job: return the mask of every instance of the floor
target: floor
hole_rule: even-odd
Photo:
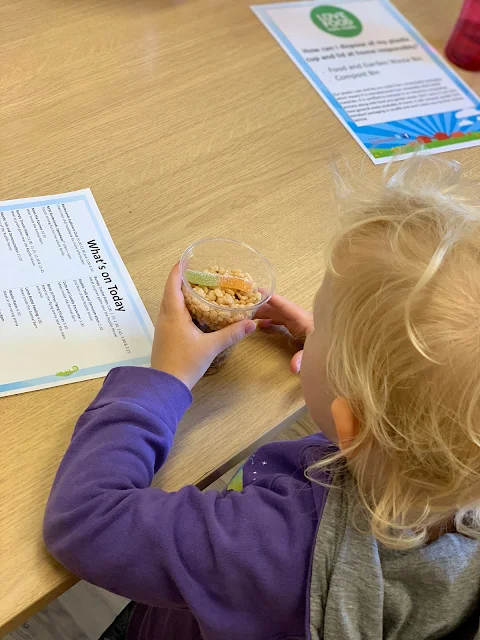
[[[124,607],[128,601],[82,581],[34,616],[20,627],[5,636],[5,640],[96,640],[111,623]],[[306,416],[275,437],[274,440],[295,440],[319,431],[309,416]],[[205,490],[222,490],[228,483],[236,471],[235,467]]]

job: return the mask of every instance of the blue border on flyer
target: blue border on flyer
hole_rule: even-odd
[[[49,205],[56,205],[68,202],[82,201],[86,207],[97,231],[107,254],[115,269],[123,288],[130,302],[148,343],[152,344],[152,335],[145,324],[144,319],[124,279],[122,272],[118,269],[117,262],[110,250],[102,229],[86,195],[82,194],[60,198],[52,198],[38,199],[28,202],[22,202],[16,205],[14,201],[10,204],[0,206],[0,211],[11,211],[17,208],[28,208]],[[150,355],[143,357],[90,367],[86,369],[82,369],[68,377],[68,383],[76,378],[81,378],[107,372],[111,369],[120,366],[140,366],[148,364],[150,360]],[[53,375],[0,385],[0,394],[22,388],[40,386],[54,383],[61,384],[66,382]]]
[[[82,380],[94,376],[100,376],[108,373],[111,369],[122,366],[147,366],[150,362],[150,355],[143,357],[90,367],[85,369],[81,369],[77,372],[73,373],[66,378],[60,378],[55,375],[44,376],[39,378],[21,381],[0,385],[0,394],[6,393],[20,389],[25,389],[30,387],[53,386],[63,385],[63,384]]]
[[[328,4],[328,0],[307,0],[307,1],[252,5],[251,9],[273,36],[284,48],[287,53],[314,87],[322,96],[330,108],[346,127],[354,138],[370,157],[375,160],[369,149],[365,145],[358,135],[364,127],[355,124],[310,66],[284,33],[276,24],[268,13],[277,9],[304,7],[314,7],[324,4]],[[433,61],[454,83],[474,105],[478,105],[478,97],[472,89],[457,75],[414,27],[388,0],[335,0],[335,4],[340,5],[344,4],[373,2],[378,3],[384,7]],[[377,124],[389,125],[400,124],[404,119],[392,120]],[[446,115],[453,112],[439,112],[431,115]]]

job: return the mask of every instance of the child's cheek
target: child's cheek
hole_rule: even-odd
[[[305,342],[300,371],[300,377],[303,393],[307,407],[311,415],[315,419],[314,415],[317,411],[317,403],[319,395],[319,388],[321,384],[321,380],[319,374],[321,367],[316,356],[314,341],[314,332],[307,337]]]
[[[334,399],[334,395],[330,392],[326,378],[325,371],[325,362],[322,356],[323,350],[318,342],[319,335],[314,332],[307,337],[305,344],[300,373],[301,385],[307,408],[312,418],[322,432],[332,440],[336,440],[336,433],[331,412],[331,405]]]

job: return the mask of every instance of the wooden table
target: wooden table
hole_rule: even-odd
[[[193,240],[212,235],[238,237],[259,247],[275,265],[279,291],[309,307],[322,273],[322,251],[336,213],[328,165],[332,154],[348,158],[351,168],[375,179],[382,170],[369,160],[250,11],[247,0],[65,0],[0,0],[1,41],[0,180],[2,199],[35,196],[91,187],[115,242],[152,317],[156,315],[164,279],[185,246]],[[41,528],[45,504],[56,469],[69,441],[75,421],[102,384],[97,380],[1,399],[0,482],[0,632],[9,631],[76,581],[47,555],[42,543]],[[170,491],[192,482],[202,487],[302,413],[303,403],[297,379],[289,374],[287,364],[293,350],[281,336],[255,335],[243,343],[221,375],[202,381],[195,390],[195,404],[181,424],[171,457],[155,483]],[[397,0],[397,5],[436,47],[442,50],[461,0]],[[479,177],[477,148],[456,155]],[[464,74],[471,85],[480,90],[480,76]]]

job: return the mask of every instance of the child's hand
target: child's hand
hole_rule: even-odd
[[[235,323],[218,331],[206,334],[195,326],[185,305],[181,285],[181,278],[178,263],[172,270],[166,283],[158,320],[156,325],[154,342],[152,352],[152,368],[167,372],[181,380],[187,386],[191,389],[204,374],[216,356],[228,347],[232,346],[256,329],[254,321],[248,320]]]
[[[279,295],[273,295],[269,301],[260,308],[256,315],[259,320],[258,325],[262,328],[267,328],[273,325],[281,325],[286,327],[294,339],[303,341],[306,337],[313,329],[313,314],[305,310],[299,306],[285,298]],[[300,369],[303,349],[294,355],[290,364],[290,370],[294,373],[298,373]]]

